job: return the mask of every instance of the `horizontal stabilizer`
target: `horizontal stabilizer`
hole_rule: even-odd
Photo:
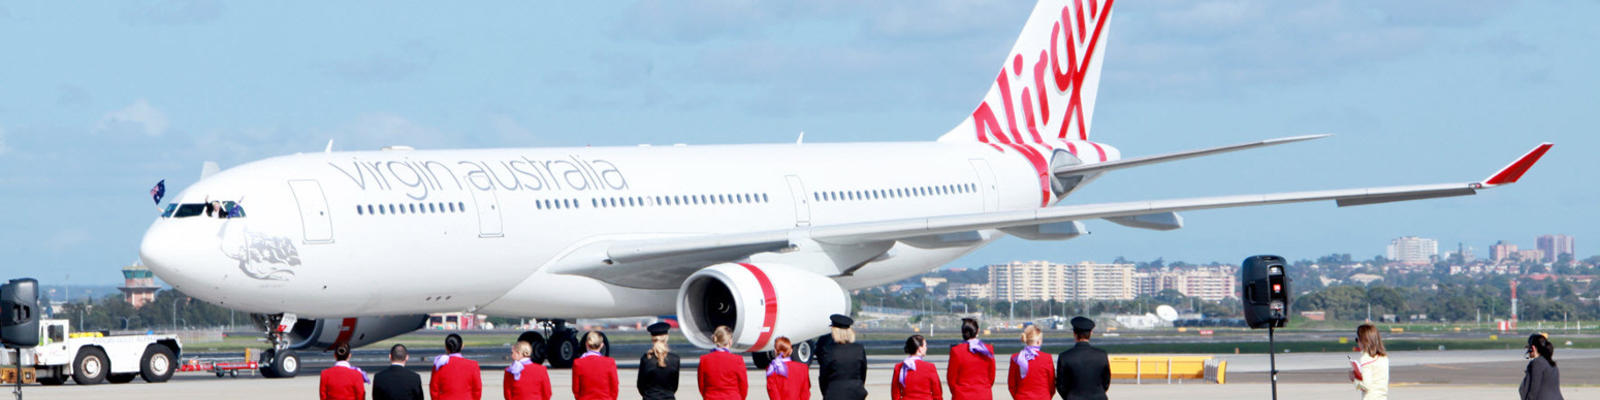
[[[1105,220],[1124,226],[1135,228],[1166,231],[1180,229],[1183,225],[1183,218],[1175,212],[1159,213],[1105,218]]]
[[[1319,134],[1271,139],[1210,148],[1165,154],[1124,159],[1107,162],[1087,164],[1064,165],[1053,168],[1053,175],[1060,177],[1103,172],[1107,171],[1205,156],[1249,149],[1323,138],[1332,136],[1328,134]]]

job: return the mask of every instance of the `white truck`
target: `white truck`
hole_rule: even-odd
[[[38,383],[46,385],[61,385],[70,377],[76,383],[82,385],[98,384],[103,382],[126,383],[140,376],[147,382],[157,383],[169,380],[179,366],[177,360],[182,348],[177,337],[169,335],[144,335],[102,336],[97,334],[75,335],[70,332],[70,321],[61,319],[40,320],[40,343],[37,347],[21,350],[23,374],[6,374],[15,377],[35,376]],[[15,349],[5,349],[0,356],[0,368],[13,368],[17,365]],[[30,368],[34,374],[27,373]]]

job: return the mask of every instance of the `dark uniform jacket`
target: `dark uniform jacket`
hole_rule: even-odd
[[[830,343],[824,353],[825,357],[819,359],[819,386],[825,400],[861,400],[866,398],[867,392],[863,386],[866,378],[867,362],[864,347],[857,343]]]
[[[1059,354],[1057,364],[1057,390],[1065,400],[1103,400],[1107,398],[1106,393],[1110,386],[1111,376],[1107,352],[1093,347],[1087,342],[1077,342],[1074,347]]]
[[[658,365],[657,360],[653,358],[647,353],[641,357],[636,385],[641,396],[645,400],[674,400],[679,381],[680,365],[680,359],[678,355],[669,352],[666,357],[666,363],[664,367]]]
[[[376,373],[372,382],[372,400],[424,400],[424,395],[419,374],[397,365],[390,365],[389,367]]]
[[[1564,400],[1559,388],[1559,370],[1542,357],[1530,360],[1525,371],[1525,376],[1519,388],[1519,395],[1522,400]]]

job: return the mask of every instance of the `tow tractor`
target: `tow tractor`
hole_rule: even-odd
[[[22,373],[3,374],[9,379],[21,378],[26,383],[29,377],[44,385],[61,385],[70,377],[78,385],[91,385],[105,382],[125,383],[139,377],[150,383],[166,382],[179,366],[176,360],[181,351],[181,345],[177,336],[148,334],[138,335],[106,336],[97,332],[77,333],[70,332],[70,321],[62,319],[46,319],[39,322],[40,343],[37,347],[21,350]],[[0,366],[15,366],[17,353],[6,351],[0,353]]]

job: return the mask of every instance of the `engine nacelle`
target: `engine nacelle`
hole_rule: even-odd
[[[398,316],[364,317],[336,319],[299,320],[286,332],[292,349],[316,349],[320,350],[331,349],[341,342],[355,348],[420,329],[425,325],[428,319],[428,315],[406,315]]]
[[[714,347],[711,337],[716,326],[728,326],[732,331],[734,339],[730,351],[769,351],[776,337],[787,337],[797,342],[829,332],[829,316],[833,314],[849,314],[851,301],[848,293],[831,278],[790,266],[775,264],[726,263],[710,266],[694,273],[682,283],[677,302],[677,310],[682,331],[690,342],[702,348]]]

